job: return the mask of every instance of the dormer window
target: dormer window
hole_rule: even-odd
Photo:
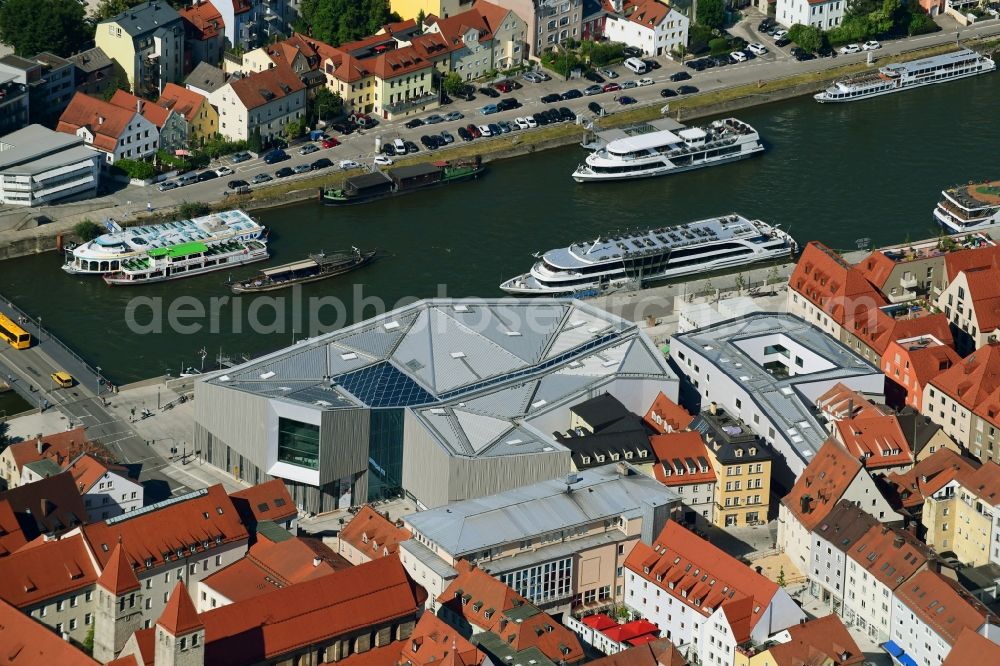
[[[754,456],[757,454],[757,450],[755,447],[751,447],[749,450],[749,455]]]
[[[737,449],[735,453],[735,455],[738,459],[739,458],[743,457],[743,450],[741,449]]]
[[[662,582],[662,575],[658,574],[656,577],[656,581],[658,582]]]

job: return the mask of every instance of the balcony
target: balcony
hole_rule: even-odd
[[[408,98],[394,103],[384,105],[383,109],[391,115],[399,114],[430,103],[437,103],[439,99],[437,91],[433,91],[420,96]]]
[[[908,277],[904,276],[900,281],[900,286],[906,289],[914,289],[918,286],[918,282],[916,276],[912,274]]]

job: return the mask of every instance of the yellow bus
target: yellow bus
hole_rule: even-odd
[[[31,335],[25,331],[7,317],[0,312],[0,336],[13,347],[17,349],[27,349],[31,344]]]

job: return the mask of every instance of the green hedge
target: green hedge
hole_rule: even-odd
[[[123,159],[116,161],[110,170],[114,173],[119,173],[127,176],[132,179],[146,180],[153,177],[156,172],[155,168],[151,162]]]

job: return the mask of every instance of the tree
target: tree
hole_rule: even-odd
[[[178,212],[181,217],[185,219],[190,219],[206,215],[210,213],[211,209],[207,204],[200,202],[191,202],[183,201],[178,208]]]
[[[100,0],[94,14],[95,18],[99,20],[107,19],[118,15],[139,4],[140,0]]]
[[[261,133],[259,127],[254,127],[250,133],[248,141],[248,148],[251,152],[259,154],[262,150],[263,144]]]
[[[417,27],[422,31],[424,23],[426,19],[426,15],[424,10],[425,9],[421,8],[418,13],[416,20]]]
[[[286,139],[290,141],[303,134],[305,126],[305,117],[303,116],[298,119],[290,121],[285,125],[284,132]]]
[[[317,89],[311,102],[310,111],[311,124],[321,120],[325,121],[329,118],[337,116],[341,113],[343,105],[342,99],[339,93],[332,92],[328,87],[321,87]]]
[[[723,0],[700,0],[697,4],[697,22],[701,24],[712,28],[719,29],[723,27],[725,19],[725,14]]]
[[[808,52],[814,53],[820,50],[823,44],[823,34],[821,30],[814,26],[808,26],[800,24],[795,24],[789,28],[788,34],[788,38],[803,49]]]
[[[465,84],[461,76],[455,72],[450,72],[441,80],[441,85],[447,95],[456,95],[462,88]]]
[[[89,219],[85,219],[73,226],[73,234],[79,238],[81,242],[88,242],[100,236],[103,232],[102,227]]]
[[[303,0],[301,7],[302,23],[312,28],[312,37],[335,46],[376,33],[386,23],[400,20],[399,15],[391,12],[388,0]]]
[[[786,584],[784,568],[781,565],[778,575],[776,583],[781,587],[785,587]]]
[[[84,651],[89,655],[93,655],[94,641],[95,628],[96,624],[92,623],[84,640],[82,646]]]
[[[86,24],[84,6],[77,0],[5,0],[0,11],[0,41],[12,47],[18,55],[30,56],[42,51],[50,51],[60,56],[65,57],[82,50],[93,37],[93,29]]]
[[[127,92],[131,92],[129,81],[127,76],[123,69],[116,65],[113,69],[113,78],[109,80],[102,94],[104,100],[109,102],[117,90],[123,90]]]

